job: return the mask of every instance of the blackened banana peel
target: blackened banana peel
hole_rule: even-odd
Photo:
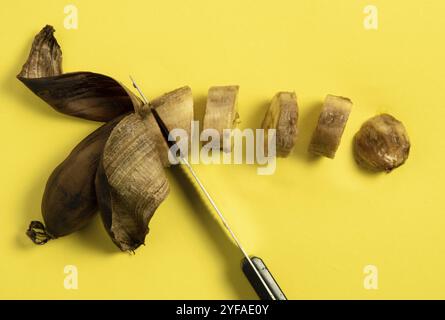
[[[86,225],[94,215],[99,207],[104,225],[114,243],[123,251],[133,251],[144,242],[149,229],[148,224],[155,211],[168,194],[168,183],[163,170],[168,166],[167,145],[151,112],[140,112],[155,107],[169,128],[183,128],[190,134],[190,122],[193,118],[193,98],[189,86],[177,89],[154,100],[152,105],[146,106],[131,92],[117,81],[105,75],[89,72],[62,73],[62,55],[61,50],[54,36],[54,27],[46,25],[35,37],[29,56],[17,78],[38,96],[59,112],[84,119],[107,122],[79,143],[62,163],[52,173],[47,183],[42,202],[42,214],[45,225],[39,221],[32,221],[26,233],[35,244],[43,244],[50,240],[73,233]]]

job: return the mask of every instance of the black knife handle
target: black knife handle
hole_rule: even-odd
[[[281,289],[264,263],[259,257],[251,257],[250,259],[258,272],[253,271],[252,266],[245,257],[242,261],[242,269],[245,275],[254,289],[261,300],[273,300],[270,294],[271,292],[275,299],[276,300],[288,300],[284,294]],[[258,273],[262,277],[263,281],[259,278]],[[264,284],[265,283],[269,289],[268,291]]]

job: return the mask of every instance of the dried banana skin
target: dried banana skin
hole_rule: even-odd
[[[262,128],[265,129],[265,140],[264,147],[267,154],[267,150],[268,144],[268,129],[276,129],[276,155],[280,157],[288,157],[294,146],[297,138],[298,107],[295,92],[279,92],[274,97],[262,123]]]
[[[220,143],[220,147],[223,151],[228,152],[232,149],[232,144],[224,146],[223,141],[224,138],[228,139],[229,137],[224,137],[224,129],[231,129],[235,128],[239,121],[238,107],[237,105],[239,86],[214,86],[209,89],[208,94],[206,107],[203,124],[203,129],[213,129],[217,130],[221,138]]]
[[[317,126],[313,134],[308,151],[313,154],[327,157],[333,159],[339,146],[352,106],[351,100],[347,98],[333,95],[328,95],[325,100],[318,122]]]
[[[119,117],[114,120],[102,126],[89,135],[79,143],[62,163],[57,166],[50,176],[47,182],[44,193],[41,206],[43,219],[46,226],[36,220],[32,222],[27,232],[28,236],[37,244],[41,244],[45,243],[49,240],[70,234],[84,227],[91,219],[97,211],[97,204],[95,190],[95,175],[104,146],[113,128],[123,117]]]
[[[36,244],[43,244],[49,240],[75,232],[87,224],[100,206],[103,222],[115,244],[123,251],[132,251],[144,243],[148,230],[148,224],[157,207],[168,196],[169,188],[163,168],[170,165],[168,158],[168,147],[149,108],[124,86],[113,79],[104,75],[88,72],[62,73],[62,53],[54,35],[54,29],[47,25],[35,38],[27,61],[17,77],[30,89],[59,112],[89,120],[110,121],[84,139],[52,173],[47,183],[42,202],[42,213],[45,225],[38,221],[31,221],[27,234]],[[151,107],[156,108],[169,129],[182,128],[190,135],[190,125],[193,118],[193,99],[190,87],[183,87],[168,93],[153,101]]]
[[[191,89],[186,86],[167,93],[152,101],[150,106],[134,103],[135,112],[127,116],[115,127],[106,144],[103,153],[96,175],[96,193],[103,223],[112,240],[121,251],[133,251],[143,244],[149,231],[149,223],[156,210],[169,194],[169,184],[164,172],[164,167],[171,166],[168,157],[169,148],[153,115],[149,109],[154,107],[169,130],[178,128],[183,129],[191,136],[191,122],[193,118],[193,98]]]
[[[157,151],[156,141],[147,126],[146,119],[141,118],[136,112],[123,118],[112,132],[105,146],[99,167],[96,176],[96,193],[103,223],[113,242],[123,251],[133,251],[146,242],[145,238],[149,230],[148,225],[155,211],[169,193],[169,184],[164,172],[164,168]]]
[[[354,138],[354,154],[356,162],[362,167],[374,171],[384,171],[389,172],[405,163],[409,155],[410,149],[410,141],[403,123],[388,114],[381,114],[370,119],[365,122],[356,134]]]
[[[60,113],[95,121],[109,121],[118,116],[133,110],[133,100],[139,100],[133,94],[117,81],[105,75],[89,72],[62,73],[62,52],[54,36],[54,27],[47,25],[36,35],[28,58],[17,78],[26,85],[29,89]]]

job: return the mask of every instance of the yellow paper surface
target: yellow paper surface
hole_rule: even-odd
[[[266,1],[72,1],[78,10],[78,29],[66,29],[64,8],[70,1],[15,1],[3,4],[0,13],[0,39],[2,46],[0,65],[0,128],[1,144],[0,173],[0,298],[76,298],[168,299],[173,298],[246,299],[257,298],[240,270],[240,254],[221,228],[213,214],[178,168],[168,171],[172,192],[154,215],[145,246],[132,255],[118,252],[107,235],[98,216],[85,230],[38,247],[32,244],[24,234],[30,220],[41,219],[40,203],[46,181],[52,170],[82,138],[100,124],[58,114],[14,78],[27,58],[34,35],[46,24],[54,25],[63,53],[63,71],[92,71],[107,74],[129,86],[128,74],[135,76],[149,98],[188,84],[193,89],[197,116],[202,115],[208,88],[214,85],[236,84],[240,86],[239,100],[240,128],[259,128],[271,98],[277,91],[296,91],[300,110],[298,143],[289,158],[278,160],[275,175],[259,176],[254,165],[196,165],[196,169],[249,253],[262,257],[288,297],[292,299],[338,299],[445,298],[445,237],[444,172],[445,62],[443,1],[371,1],[378,10],[378,30],[367,30],[364,25],[367,15],[364,10],[369,1],[356,0]],[[357,167],[352,156],[352,137],[364,121],[380,112],[388,112],[405,123],[412,143],[411,154],[406,164],[390,174],[370,174]],[[306,151],[325,94],[343,95],[352,99],[354,106],[335,160],[326,159],[310,160]],[[66,265],[76,266],[78,273],[78,290],[67,290],[64,285]],[[378,268],[378,290],[366,289],[364,268],[370,264]]]

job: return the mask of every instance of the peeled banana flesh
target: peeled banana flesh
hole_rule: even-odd
[[[294,147],[297,137],[298,107],[295,92],[278,92],[273,98],[269,108],[262,123],[262,127],[265,131],[264,147],[267,154],[269,129],[276,129],[276,155],[282,157],[287,157]]]
[[[339,146],[352,106],[352,102],[349,98],[331,95],[327,95],[321,113],[319,117],[317,126],[313,134],[309,147],[309,152],[313,154],[327,157],[333,159]]]
[[[190,142],[191,136],[191,124],[193,120],[193,97],[191,88],[187,86],[182,87],[167,93],[155,99],[150,103],[151,107],[155,108],[157,112],[169,131],[176,129],[182,129],[186,131]],[[144,120],[148,122],[148,130],[153,131],[154,138],[157,143],[157,149],[162,163],[165,167],[169,167],[171,164],[168,158],[169,149],[167,143],[162,135],[160,130],[153,115],[151,115]]]
[[[232,149],[231,135],[229,131],[224,132],[224,129],[232,129],[236,127],[239,122],[238,108],[237,104],[239,88],[238,86],[214,86],[209,89],[208,92],[206,108],[204,118],[203,129],[213,129],[217,131],[220,137],[219,146],[223,151],[228,152]]]

